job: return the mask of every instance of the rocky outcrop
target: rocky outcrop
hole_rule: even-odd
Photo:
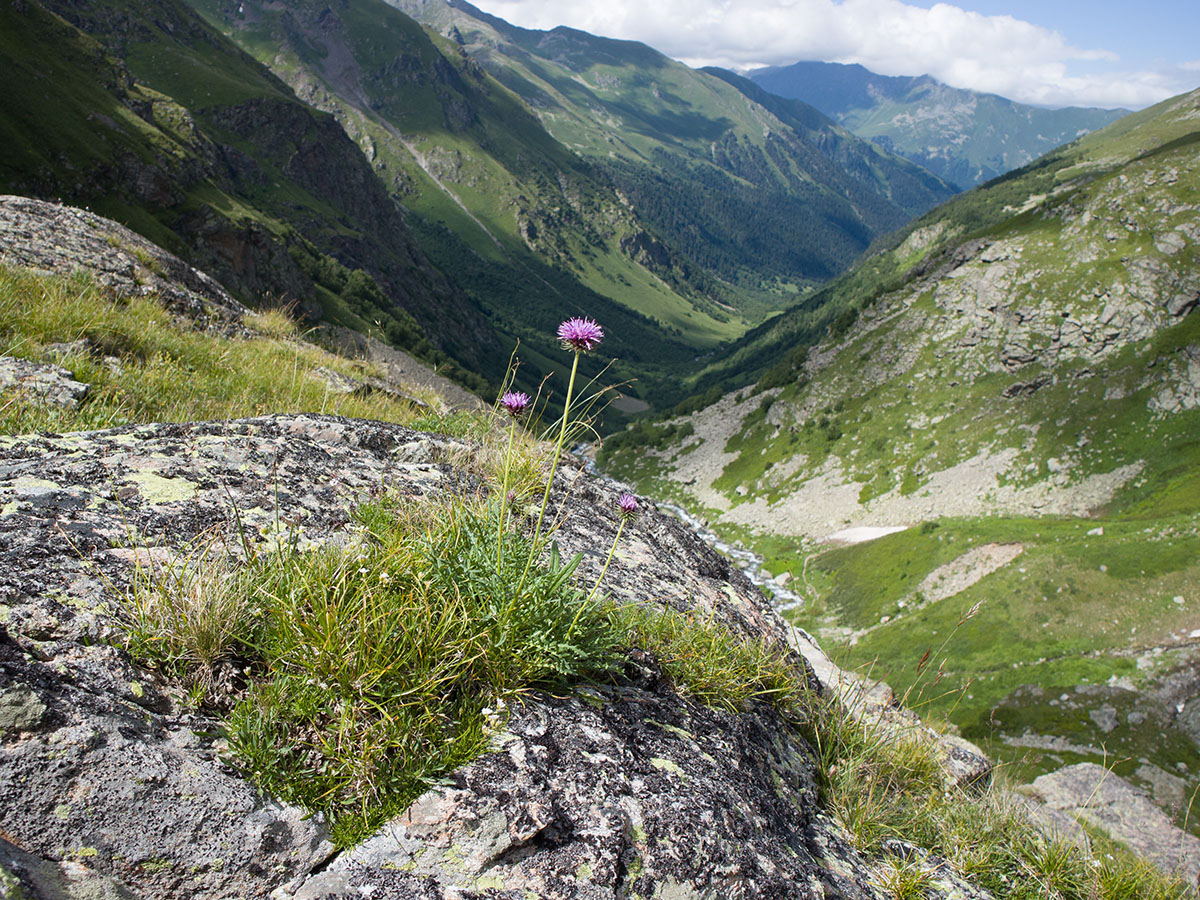
[[[75,380],[71,372],[59,366],[38,364],[10,357],[0,357],[0,390],[15,390],[30,398],[50,405],[74,409],[87,395],[89,388],[87,384]]]
[[[1052,810],[1059,810],[1109,834],[1166,872],[1181,872],[1193,886],[1200,875],[1200,839],[1179,829],[1145,794],[1111,771],[1092,763],[1078,763],[1037,778],[1031,789]]]
[[[17,196],[0,196],[0,264],[65,276],[85,273],[111,298],[118,301],[139,297],[154,297],[189,328],[205,329],[226,335],[249,336],[255,332],[243,322],[248,311],[214,279],[118,223],[83,209]],[[483,401],[409,354],[348,328],[325,323],[307,334],[338,355],[363,360],[378,368],[383,377],[354,378],[320,366],[311,373],[323,379],[333,394],[378,393],[424,407],[426,403],[412,394],[414,385],[436,392],[456,408],[480,409]],[[17,390],[27,399],[75,409],[85,398],[90,386],[75,380],[71,372],[58,366],[0,356],[0,390]],[[60,361],[74,354],[88,354],[115,371],[123,364],[95,341],[82,338],[71,342],[47,345],[43,350],[47,361]]]
[[[416,384],[434,391],[453,408],[478,409],[484,406],[480,398],[437,373],[407,353],[360,332],[341,326],[324,323],[311,332],[312,339],[341,355],[362,360],[382,368],[391,384]]]
[[[239,324],[246,310],[218,282],[136,233],[114,221],[81,209],[19,196],[0,196],[0,263],[67,275],[82,269],[90,272],[97,282],[120,299],[154,295],[171,310],[194,321],[226,328]]]
[[[166,556],[201,539],[211,546],[273,545],[284,521],[299,544],[353,540],[349,508],[385,487],[414,497],[479,488],[472,475],[446,461],[470,459],[469,448],[455,441],[384,424],[322,416],[282,416],[221,423],[127,427],[101,432],[2,439],[0,454],[0,805],[6,810],[0,875],[32,897],[55,898],[61,884],[104,885],[111,895],[160,898],[293,897],[516,897],[708,896],[717,891],[752,896],[879,898],[876,861],[859,853],[818,803],[812,751],[796,730],[765,703],[734,713],[713,711],[677,694],[651,657],[634,651],[617,681],[560,695],[529,693],[498,712],[494,750],[451,776],[360,847],[331,860],[320,821],[256,793],[221,757],[217,722],[180,704],[167,683],[135,667],[118,647],[114,618],[138,560]],[[604,583],[617,599],[695,610],[745,635],[786,646],[791,633],[757,590],[682,525],[652,513],[627,530]],[[582,552],[581,579],[596,578],[617,525],[614,487],[569,469],[560,475],[555,498],[566,518],[556,537],[565,553]],[[980,893],[931,858],[932,896],[981,897]]]

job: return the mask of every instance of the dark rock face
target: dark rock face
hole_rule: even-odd
[[[667,246],[644,231],[640,231],[621,239],[620,246],[622,251],[639,262],[656,272],[670,269],[673,263],[670,251]]]
[[[332,860],[320,820],[258,794],[219,756],[218,723],[181,707],[157,676],[137,669],[115,644],[114,619],[135,563],[170,556],[197,540],[272,545],[282,525],[300,544],[353,540],[348,511],[385,486],[414,497],[479,488],[476,478],[446,463],[471,456],[465,444],[388,425],[323,416],[281,416],[220,423],[128,427],[101,432],[0,438],[0,808],[5,809],[0,874],[32,897],[54,898],[67,882],[123,896],[174,898],[276,897],[504,897],[747,896],[877,898],[876,863],[859,855],[817,802],[812,752],[801,737],[766,704],[734,714],[713,711],[678,695],[646,653],[631,651],[623,678],[562,696],[528,693],[495,712],[495,749],[436,786],[366,843]],[[604,586],[618,599],[698,610],[749,636],[787,646],[789,630],[757,590],[681,525],[652,512],[626,528]],[[615,487],[569,469],[560,472],[552,508],[566,520],[555,536],[566,554],[585,553],[579,577],[587,585],[597,577],[617,527]],[[955,876],[939,869],[934,896],[982,896]]]
[[[46,648],[44,660],[23,652],[29,639],[0,634],[0,664],[6,681],[3,697],[24,700],[24,715],[12,724],[0,753],[0,803],[5,808],[6,829],[16,840],[55,862],[77,862],[116,878],[150,896],[222,896],[235,888],[245,897],[265,896],[277,881],[304,872],[330,853],[320,822],[306,819],[304,811],[263,798],[219,761],[210,738],[195,732],[205,726],[182,716],[161,715],[171,707],[166,698],[111,645]]]

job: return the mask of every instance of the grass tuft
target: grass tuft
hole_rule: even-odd
[[[731,711],[738,711],[748,702],[756,700],[768,702],[793,719],[803,719],[813,696],[792,664],[770,645],[741,638],[723,626],[694,612],[678,612],[658,607],[625,606],[612,609],[612,615],[627,644],[651,653],[678,689],[707,705]]]
[[[496,568],[497,505],[456,500],[421,504],[386,496],[356,511],[365,536],[355,547],[273,552],[254,558],[233,577],[218,569],[164,570],[155,581],[142,583],[129,605],[130,650],[197,684],[222,653],[245,660],[251,681],[229,716],[230,747],[261,789],[327,815],[337,844],[351,846],[407,806],[438,776],[486,751],[490,730],[484,710],[495,701],[534,687],[603,676],[619,662],[620,637],[606,608],[587,602],[572,580],[578,559],[563,562],[555,551],[521,579],[531,542],[513,531],[504,532],[503,564]],[[196,610],[207,600],[213,610]]]
[[[265,336],[279,340],[287,340],[297,338],[300,333],[299,325],[286,308],[274,307],[253,312],[246,317],[245,324],[251,329]]]
[[[244,653],[245,635],[253,633],[257,609],[243,582],[244,574],[229,563],[227,554],[219,553],[212,541],[201,542],[169,563],[150,562],[136,567],[132,584],[123,601],[128,650],[137,657],[155,659],[165,672],[182,680],[197,703],[211,698],[215,665],[220,661]]]
[[[326,413],[410,424],[456,434],[484,427],[477,416],[463,414],[442,415],[414,408],[414,404],[377,394],[364,396],[334,394],[311,372],[322,365],[354,376],[353,363],[301,342],[281,339],[294,329],[277,310],[255,315],[249,324],[265,332],[262,337],[230,338],[199,331],[168,313],[153,297],[117,300],[86,276],[50,276],[0,265],[0,353],[37,362],[54,361],[91,387],[88,395],[76,410],[51,407],[17,391],[0,392],[0,433],[58,432],[104,428],[127,424],[225,419],[268,414]],[[51,358],[46,349],[49,344],[85,342],[64,356]]]

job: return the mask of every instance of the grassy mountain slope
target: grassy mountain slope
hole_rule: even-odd
[[[949,182],[969,188],[1028,163],[1056,147],[1114,121],[1128,111],[1076,107],[1048,109],[1022,104],[994,95],[950,87],[929,76],[895,77],[878,75],[861,66],[818,62],[799,62],[789,66],[758,69],[748,75],[754,83],[776,95],[808,102],[855,133],[927,168]]]
[[[688,68],[639,43],[606,39],[563,27],[547,32],[516,28],[463,2],[395,0],[394,4],[440,34],[448,35],[487,71],[517,95],[558,141],[603,170],[647,229],[647,237],[634,251],[657,255],[656,240],[689,265],[724,283],[728,302],[756,319],[842,269],[874,237],[947,196],[946,187],[923,171],[875,151],[813,111],[784,118],[723,79]]]
[[[824,343],[787,347],[812,323],[801,308],[749,336],[733,357],[760,373],[762,358],[775,362],[753,390],[730,395],[672,428],[649,430],[659,450],[634,453],[617,441],[607,460],[611,471],[669,491],[706,510],[718,528],[763,550],[771,572],[788,572],[809,601],[796,615],[808,627],[843,643],[843,657],[904,689],[922,690],[928,713],[944,715],[999,756],[1036,771],[1079,759],[1106,760],[1175,803],[1200,782],[1200,690],[1191,667],[1200,621],[1200,440],[1200,278],[1196,264],[1200,231],[1200,91],[1133,115],[936,210],[826,289],[828,305],[844,312]],[[848,526],[908,526],[907,532],[829,551],[820,541]]]
[[[165,1],[153,8],[114,2],[7,5],[2,9],[5,81],[10,87],[0,122],[5,138],[0,157],[0,186],[6,191],[83,202],[137,229],[215,275],[245,301],[255,304],[293,301],[361,330],[376,325],[383,336],[436,362],[449,362],[441,350],[498,372],[506,358],[490,325],[461,292],[429,263],[360,153],[332,119],[299,102],[288,88],[181,5]],[[457,368],[460,377],[482,386],[484,379]]]
[[[196,3],[197,8],[290,83],[303,99],[334,114],[358,143],[378,176],[412,215],[408,218],[428,252],[476,301],[502,330],[523,340],[523,356],[537,368],[557,364],[552,341],[553,327],[564,315],[584,312],[604,322],[611,336],[605,350],[623,359],[622,375],[649,377],[690,361],[697,350],[742,333],[747,324],[716,299],[722,292],[672,265],[647,266],[622,249],[641,229],[604,178],[548,134],[520,102],[448,41],[432,38],[415,21],[377,0],[357,0],[334,9],[316,3],[265,4]],[[533,372],[528,388],[540,380]]]

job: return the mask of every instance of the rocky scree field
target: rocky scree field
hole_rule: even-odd
[[[778,353],[760,381],[684,418],[644,427],[659,447],[630,453],[619,439],[602,459],[606,471],[690,504],[728,537],[760,550],[769,569],[807,599],[790,616],[827,640],[835,658],[890,682],[929,716],[944,717],[1026,778],[1083,760],[1109,765],[1138,783],[1191,829],[1198,819],[1188,813],[1200,774],[1194,671],[1198,603],[1197,386],[1200,382],[1197,258],[1200,94],[1191,93],[1134,115],[927,215],[827,290],[844,312],[821,343]],[[806,333],[803,309],[761,328],[730,356],[742,360]],[[906,529],[870,543],[852,544],[855,528]]]

